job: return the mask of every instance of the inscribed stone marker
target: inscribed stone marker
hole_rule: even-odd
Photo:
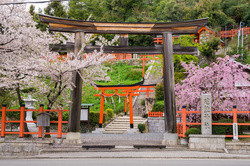
[[[201,125],[202,123],[201,127],[202,135],[212,135],[212,124],[211,103],[211,94],[202,94],[201,101],[202,99],[201,104],[202,104],[201,108],[202,106],[201,113]]]

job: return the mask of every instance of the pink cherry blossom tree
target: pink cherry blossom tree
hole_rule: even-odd
[[[183,67],[187,70],[187,77],[180,83],[176,84],[175,90],[176,94],[176,101],[177,109],[180,110],[182,106],[186,105],[188,110],[201,110],[201,93],[211,93],[212,97],[212,110],[222,111],[225,110],[232,110],[234,104],[237,106],[238,110],[249,110],[250,100],[250,83],[248,79],[249,75],[246,71],[247,68],[249,72],[249,66],[245,65],[245,66],[238,62],[228,56],[224,58],[218,58],[217,61],[208,66],[204,68],[197,66],[193,63],[187,64],[183,63]],[[195,116],[190,115],[191,120],[195,120]]]

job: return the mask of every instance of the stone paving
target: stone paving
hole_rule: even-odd
[[[107,151],[103,152],[85,152],[67,153],[63,153],[45,154],[34,156],[36,158],[181,158],[206,159],[250,159],[250,154],[229,154],[225,153],[209,152],[189,151],[169,151],[165,150],[147,151],[142,150],[140,151],[114,152]]]
[[[90,134],[82,134],[82,139],[84,143],[93,144],[113,144],[123,146],[137,144],[147,144],[145,143],[152,144],[161,144],[163,139],[163,133],[147,133],[139,134],[141,133],[135,134],[92,134],[88,133]]]

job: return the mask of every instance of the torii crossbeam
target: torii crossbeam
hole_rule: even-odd
[[[51,31],[66,32],[75,33],[75,39],[74,50],[76,55],[78,53],[82,44],[85,33],[104,34],[126,34],[123,36],[127,36],[127,34],[163,35],[163,53],[164,67],[163,72],[164,82],[164,86],[165,120],[165,128],[166,132],[171,133],[176,133],[176,111],[175,104],[174,81],[173,52],[172,34],[196,34],[199,29],[207,24],[208,18],[201,19],[188,21],[178,22],[156,23],[128,23],[108,22],[104,22],[84,21],[61,18],[45,15],[39,14],[41,22],[49,24],[49,28]],[[79,75],[75,71],[74,78],[74,82],[76,86],[72,91],[72,101],[70,109],[69,122],[69,132],[79,132],[80,128],[80,121],[81,97],[81,91],[82,81]]]

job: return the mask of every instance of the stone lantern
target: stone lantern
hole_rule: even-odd
[[[24,99],[25,103],[25,108],[28,109],[35,109],[34,104],[34,103],[38,101],[34,99],[33,100],[30,94],[27,99]],[[25,120],[28,121],[33,121],[32,115],[33,111],[26,111],[26,116]],[[33,131],[37,130],[36,124],[34,123],[27,123],[27,128],[28,126],[29,131]]]

